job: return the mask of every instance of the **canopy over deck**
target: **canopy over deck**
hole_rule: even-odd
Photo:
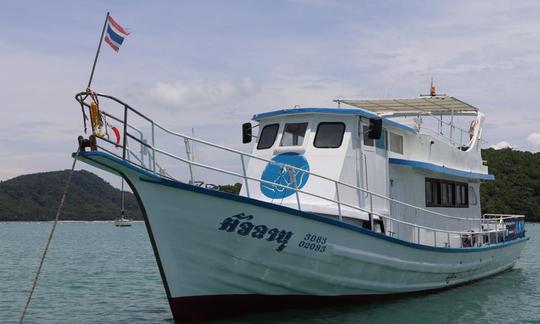
[[[350,99],[337,99],[333,102],[342,103],[356,107],[365,109],[380,115],[390,115],[399,116],[425,114],[448,115],[476,115],[479,109],[473,106],[453,97],[442,95],[434,96],[421,96],[417,98],[409,99],[364,99],[360,100]]]

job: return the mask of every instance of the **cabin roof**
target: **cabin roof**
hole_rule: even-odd
[[[310,114],[319,114],[342,115],[346,115],[359,116],[367,118],[382,118],[385,125],[401,129],[410,132],[417,132],[414,128],[397,122],[387,118],[381,117],[374,113],[364,109],[338,108],[291,108],[287,109],[284,109],[256,114],[251,118],[256,121],[260,121],[267,118],[281,116],[289,115]]]
[[[342,103],[359,108],[362,108],[378,114],[393,115],[406,115],[431,114],[429,113],[448,115],[452,114],[457,115],[469,115],[478,113],[478,108],[473,106],[453,97],[442,95],[436,95],[434,96],[421,96],[417,98],[407,99],[336,99],[335,102]]]

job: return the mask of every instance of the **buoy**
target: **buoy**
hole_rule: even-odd
[[[98,136],[101,137],[105,136],[107,134],[102,130],[103,124],[102,117],[99,108],[98,104],[93,100],[90,104],[90,114],[93,133]]]
[[[99,109],[96,102],[94,101],[93,100],[90,104],[90,110],[92,127],[97,129],[98,128],[101,126],[99,113],[100,115]]]
[[[112,129],[115,135],[116,139],[116,144],[119,145],[120,143],[120,141],[121,137],[120,132],[117,127],[114,127],[113,125]]]

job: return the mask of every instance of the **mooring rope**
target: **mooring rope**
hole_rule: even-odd
[[[64,190],[55,218],[52,229],[50,233],[37,270],[30,293],[29,294],[27,301],[20,317],[19,324],[22,324],[26,313],[30,303],[38,281],[44,262],[46,256],[56,228],[62,208],[64,204],[67,193],[73,176],[76,163],[80,151],[80,147],[75,154],[73,162]]]

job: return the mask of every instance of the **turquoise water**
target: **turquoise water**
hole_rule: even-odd
[[[131,228],[117,228],[111,223],[61,222],[58,226],[38,287],[26,318],[28,323],[172,323],[172,318],[144,224],[136,223]],[[390,301],[311,310],[287,311],[246,316],[226,321],[243,323],[264,322],[295,323],[445,323],[502,323],[519,322],[540,323],[540,224],[527,224],[528,234],[531,238],[514,270],[474,284],[429,295],[400,298]],[[25,301],[52,223],[0,223],[0,323],[17,323]]]

